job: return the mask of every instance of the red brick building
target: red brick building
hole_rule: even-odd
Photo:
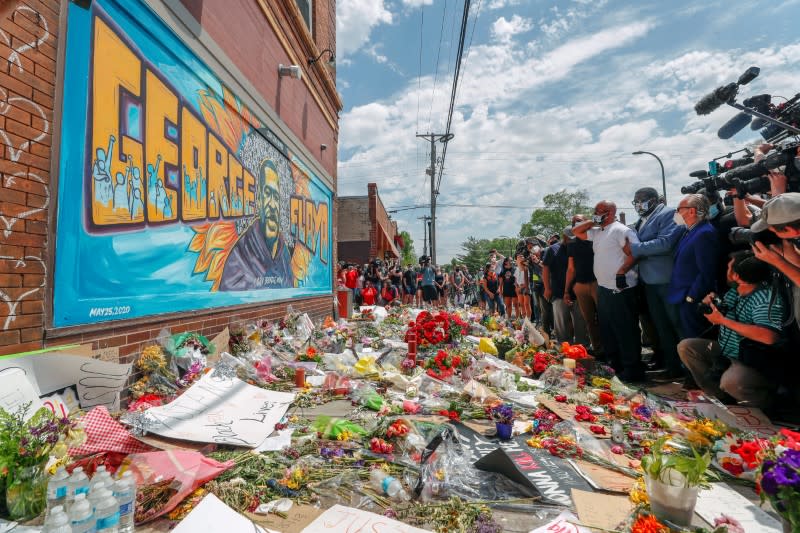
[[[93,0],[88,7],[64,0],[22,0],[0,27],[0,356],[64,344],[91,344],[93,349],[119,347],[120,359],[127,362],[167,326],[173,332],[196,331],[211,337],[227,326],[284,316],[287,304],[318,317],[332,314],[332,267],[335,263],[335,201],[339,110],[342,106],[328,57],[335,53],[335,0]],[[263,247],[260,257],[247,256],[245,237]],[[226,248],[221,256],[213,247],[222,242]],[[298,67],[279,74],[279,65]],[[320,61],[308,64],[328,48]]]
[[[367,196],[338,197],[337,202],[338,258],[343,261],[359,264],[365,264],[372,259],[390,260],[400,258],[402,245],[396,221],[392,221],[381,200],[375,183],[369,183]]]

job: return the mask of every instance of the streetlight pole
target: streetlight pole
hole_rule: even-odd
[[[663,194],[665,205],[667,201],[666,188],[665,173],[663,164],[660,158],[655,154],[651,152],[645,151],[636,151],[631,154],[634,155],[638,155],[647,154],[653,156],[658,162],[661,168],[662,184]]]

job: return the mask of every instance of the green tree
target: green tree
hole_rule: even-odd
[[[499,254],[508,257],[512,256],[519,239],[514,237],[498,237],[490,239],[479,239],[471,236],[460,245],[465,252],[457,256],[456,260],[460,264],[466,265],[470,272],[473,273],[484,266],[488,260],[489,250],[496,249]]]
[[[545,207],[533,210],[529,221],[521,225],[520,236],[525,237],[541,234],[546,237],[555,233],[560,234],[564,227],[570,225],[572,216],[576,214],[589,214],[592,210],[588,204],[589,198],[588,191],[583,189],[572,192],[563,189],[557,192],[544,196],[543,201]]]
[[[401,250],[401,260],[403,265],[410,264],[416,264],[417,260],[417,256],[414,252],[413,244],[413,240],[410,235],[407,231],[401,231],[400,234],[403,242],[403,246]]]

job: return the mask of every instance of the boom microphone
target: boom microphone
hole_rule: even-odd
[[[705,115],[709,114],[727,102],[732,100],[738,92],[738,87],[737,83],[731,83],[725,86],[719,87],[705,96],[699,101],[696,104],[694,108],[698,115]]]
[[[725,140],[729,139],[745,128],[751,121],[751,116],[744,112],[740,112],[720,127],[718,131],[718,137]]]

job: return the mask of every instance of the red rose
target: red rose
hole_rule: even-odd
[[[567,401],[567,396],[565,395],[557,395],[554,397],[555,401],[562,403],[566,403]]]
[[[547,368],[545,364],[540,362],[536,362],[533,367],[533,369],[535,373],[540,374],[544,372]]]
[[[595,434],[602,435],[606,435],[606,431],[604,426],[600,425],[590,425],[589,429]]]

